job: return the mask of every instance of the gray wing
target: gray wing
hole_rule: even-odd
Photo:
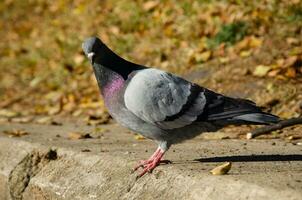
[[[146,69],[138,72],[130,79],[124,94],[124,100],[126,108],[137,116],[145,121],[156,125],[163,129],[170,129],[179,128],[190,124],[196,120],[201,113],[202,113],[206,103],[206,99],[204,94],[197,85],[195,85],[181,78],[157,69]]]

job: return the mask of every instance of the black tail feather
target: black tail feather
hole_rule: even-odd
[[[257,107],[255,103],[249,100],[241,99],[236,99],[228,97],[209,91],[207,95],[208,104],[207,105],[205,117],[207,121],[211,121],[220,124],[269,124],[276,123],[280,121],[279,117],[262,111],[261,108]]]

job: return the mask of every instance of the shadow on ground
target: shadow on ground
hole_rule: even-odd
[[[281,161],[302,161],[302,155],[300,154],[291,154],[287,155],[248,155],[230,156],[214,157],[208,158],[204,158],[194,159],[194,161],[205,162],[262,162]]]

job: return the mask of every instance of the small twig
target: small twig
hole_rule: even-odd
[[[279,130],[289,126],[297,125],[298,124],[302,124],[302,117],[298,117],[300,118],[294,118],[286,120],[280,121],[279,123],[258,128],[249,133],[247,133],[246,138],[249,139],[262,135],[266,134],[272,131]]]

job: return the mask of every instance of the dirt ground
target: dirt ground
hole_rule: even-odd
[[[12,128],[21,129],[28,133],[20,137],[10,137],[0,134],[0,160],[0,198],[7,192],[2,186],[8,179],[10,187],[16,194],[25,197],[22,199],[34,199],[38,197],[42,199],[100,199],[224,199],[265,199],[269,198],[278,199],[300,199],[302,186],[301,161],[301,144],[297,145],[292,142],[281,139],[264,140],[260,139],[246,140],[234,139],[212,140],[205,140],[203,135],[181,144],[173,145],[164,158],[173,162],[169,164],[162,164],[155,169],[152,174],[148,174],[137,180],[136,177],[137,173],[131,173],[131,170],[138,160],[149,157],[156,148],[156,144],[149,140],[136,137],[125,129],[116,124],[97,126],[97,130],[91,126],[84,126],[72,124],[57,125],[17,124],[10,124],[0,125],[0,131],[10,130]],[[232,167],[228,174],[223,176],[214,176],[209,171],[225,162],[232,162]],[[24,177],[28,175],[30,179],[20,192],[11,186],[20,183],[4,177],[12,174],[16,177]],[[74,132],[89,133],[90,137],[76,139]],[[47,161],[43,155],[51,150],[54,155],[52,159]],[[24,158],[32,162],[28,165],[22,165]],[[40,162],[35,160],[36,156],[44,158]],[[218,139],[220,133],[214,133]],[[12,170],[11,174],[6,172]]]

